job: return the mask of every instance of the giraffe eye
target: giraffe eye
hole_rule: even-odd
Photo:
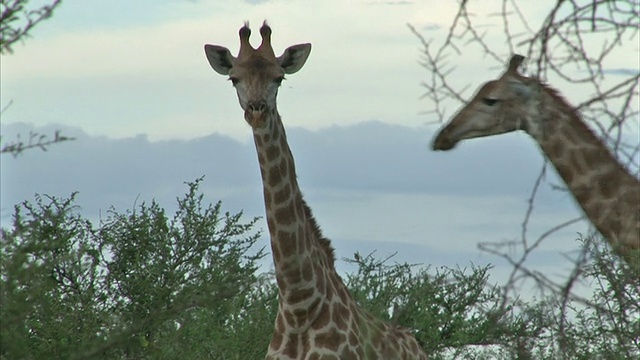
[[[482,100],[483,104],[484,104],[488,106],[492,106],[498,102],[498,99],[488,98],[483,98]]]
[[[238,84],[239,80],[238,78],[234,77],[229,77],[229,81],[231,81],[233,86],[236,86]]]
[[[283,76],[277,78],[273,81],[278,85],[281,85],[282,81],[286,78]]]

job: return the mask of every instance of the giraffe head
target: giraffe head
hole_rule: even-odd
[[[522,55],[513,55],[506,71],[499,79],[485,83],[470,102],[460,110],[436,136],[432,145],[434,150],[450,150],[461,140],[487,136],[510,132],[517,130],[525,130],[531,125],[527,123],[527,113],[535,108],[536,104],[535,93],[541,91],[541,85],[537,82],[518,73],[518,68],[524,59]]]
[[[276,98],[278,89],[286,74],[292,74],[301,69],[310,53],[311,44],[299,44],[288,47],[281,56],[276,57],[271,45],[271,29],[265,22],[260,29],[262,40],[261,44],[256,50],[248,43],[251,32],[247,23],[239,30],[240,42],[240,49],[237,57],[232,56],[228,48],[217,45],[205,45],[204,50],[211,67],[219,74],[228,76],[233,85],[236,89],[240,105],[245,112],[245,118],[250,125],[254,127],[263,126],[268,114],[276,111]]]

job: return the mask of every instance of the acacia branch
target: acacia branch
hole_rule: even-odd
[[[9,53],[13,53],[12,47],[16,42],[20,41],[29,36],[30,31],[39,23],[51,17],[54,11],[62,2],[62,0],[51,0],[51,3],[43,5],[35,9],[24,9],[29,0],[0,0],[0,53],[4,54]]]

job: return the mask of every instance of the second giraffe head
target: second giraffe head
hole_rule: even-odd
[[[284,78],[285,74],[292,74],[300,70],[306,61],[311,51],[311,44],[299,44],[288,47],[281,56],[276,57],[271,45],[271,29],[265,22],[260,29],[262,40],[261,44],[256,50],[248,43],[251,32],[247,23],[239,30],[240,42],[240,49],[237,57],[232,56],[228,48],[222,46],[206,44],[204,48],[208,60],[212,68],[221,75],[227,75],[236,89],[239,101],[244,113],[245,120],[253,127],[260,127],[264,126],[269,113],[276,111],[276,99],[278,88]]]

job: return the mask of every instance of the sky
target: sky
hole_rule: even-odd
[[[187,192],[184,183],[205,175],[202,189],[208,202],[223,201],[223,209],[234,212],[243,210],[248,218],[264,215],[260,176],[250,129],[243,118],[232,84],[211,69],[202,50],[205,43],[224,45],[235,55],[239,46],[237,31],[246,20],[256,29],[266,18],[273,29],[273,47],[278,55],[289,45],[312,42],[312,52],[304,68],[284,81],[277,100],[295,158],[300,186],[326,236],[333,240],[338,259],[376,251],[382,257],[398,252],[393,261],[452,266],[495,264],[494,281],[504,278],[510,267],[494,256],[478,250],[478,243],[519,239],[528,198],[544,160],[535,144],[522,133],[464,143],[451,153],[430,152],[429,144],[438,127],[427,113],[434,105],[424,98],[421,83],[429,74],[421,65],[421,43],[407,28],[410,23],[428,39],[442,39],[455,14],[457,1],[399,1],[331,0],[312,2],[289,0],[220,1],[152,0],[125,1],[65,0],[53,17],[37,27],[29,40],[14,47],[15,54],[2,55],[2,132],[3,142],[33,131],[50,135],[57,129],[77,140],[53,146],[47,153],[32,149],[17,158],[1,157],[1,223],[6,227],[13,205],[38,193],[64,197],[76,190],[81,213],[98,220],[112,206],[120,212],[153,198],[169,209],[175,209],[175,198]],[[537,198],[528,233],[532,240],[556,224],[581,216],[569,194],[551,188],[562,183],[550,168]],[[571,267],[562,257],[577,250],[575,238],[589,229],[586,220],[551,236],[528,263],[533,269],[561,276]],[[499,76],[503,64],[465,52],[448,60],[457,67],[450,83],[459,87],[470,85],[467,96],[484,81]],[[545,6],[528,1],[525,10],[532,22],[545,16]],[[619,55],[610,66],[616,69],[636,68],[637,58]],[[566,90],[567,99],[574,104],[589,94]],[[500,31],[495,19],[487,18],[488,37]],[[257,225],[267,233],[263,219]],[[265,234],[260,244],[269,244]]]

